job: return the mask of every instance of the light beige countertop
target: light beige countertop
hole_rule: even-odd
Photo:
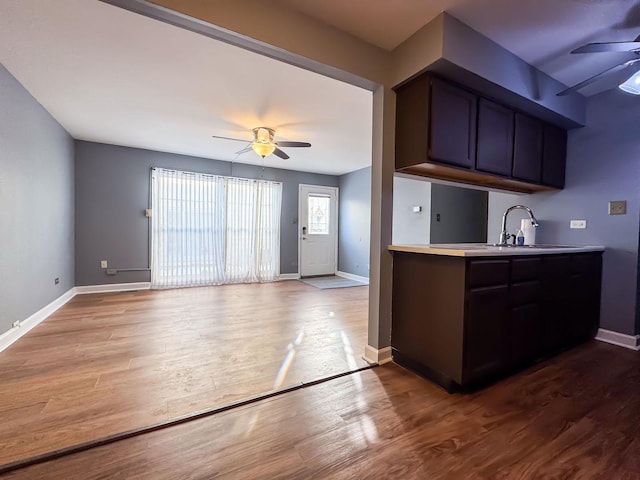
[[[604,251],[606,247],[593,245],[585,246],[549,245],[519,246],[498,246],[483,244],[424,244],[402,245],[391,245],[387,248],[391,251],[437,255],[467,257],[481,257],[534,255],[547,254],[570,253],[595,252]]]

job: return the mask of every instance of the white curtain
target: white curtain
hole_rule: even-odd
[[[217,176],[155,168],[152,172],[152,255],[151,264],[153,288],[164,288],[235,283],[263,282],[276,280],[279,274],[280,252],[280,223],[282,183],[276,182]]]

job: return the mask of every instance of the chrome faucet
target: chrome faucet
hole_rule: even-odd
[[[532,211],[529,207],[521,205],[515,205],[507,208],[502,218],[502,224],[499,242],[497,245],[508,245],[508,240],[513,236],[507,232],[506,227],[507,217],[509,213],[513,210],[519,209],[524,210],[528,213],[532,223],[533,227],[538,227],[539,224]]]

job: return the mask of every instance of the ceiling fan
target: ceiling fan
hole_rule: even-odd
[[[273,153],[275,155],[285,160],[291,158],[279,147],[311,147],[311,144],[307,142],[289,141],[274,141],[275,130],[268,127],[257,127],[252,130],[254,139],[245,147],[235,154],[243,154],[252,150],[263,158]],[[248,140],[243,139],[228,137],[212,135],[213,138],[245,142]]]
[[[619,88],[626,92],[636,95],[640,95],[640,35],[634,41],[628,42],[614,42],[590,43],[577,48],[569,53],[574,54],[612,52],[629,52],[637,57],[623,62],[558,93],[557,96],[564,96],[577,91],[591,84],[606,78],[615,79],[619,82]]]

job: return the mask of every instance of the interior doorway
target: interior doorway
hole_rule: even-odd
[[[328,275],[336,274],[337,266],[338,232],[338,187],[332,187],[308,185],[300,184],[299,189],[299,268],[301,277]]]

